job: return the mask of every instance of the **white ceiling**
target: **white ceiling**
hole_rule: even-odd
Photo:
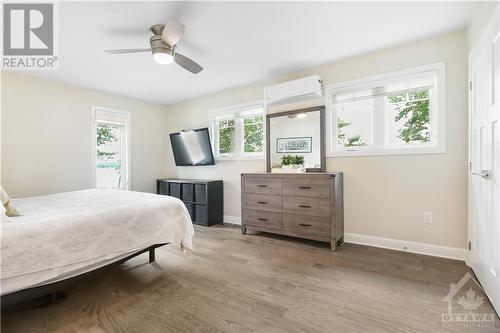
[[[262,80],[377,49],[457,29],[466,25],[471,18],[475,3],[469,2],[242,2],[60,2],[60,67],[58,71],[33,72],[34,75],[163,104],[168,104],[237,86]],[[206,68],[196,76],[175,65],[157,65],[149,53],[111,55],[104,53],[103,49],[134,48],[149,47],[149,25],[166,22],[170,18],[175,18],[187,26],[184,40],[178,47],[178,51],[194,59]]]

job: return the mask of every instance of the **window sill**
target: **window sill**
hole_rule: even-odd
[[[411,155],[434,154],[442,154],[446,153],[445,147],[435,146],[429,146],[427,147],[422,147],[400,148],[388,148],[370,149],[348,150],[337,150],[329,152],[326,157],[328,158],[343,157],[373,156],[400,155]]]
[[[237,155],[233,156],[215,156],[215,160],[216,162],[233,161],[240,161],[259,160],[263,160],[267,159],[265,155]]]

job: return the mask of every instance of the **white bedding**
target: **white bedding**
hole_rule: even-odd
[[[100,189],[86,190],[12,200],[22,215],[1,223],[1,266],[0,279],[2,295],[19,290],[71,277],[104,265],[134,252],[158,243],[179,243],[187,249],[193,249],[192,239],[194,232],[188,211],[180,200],[170,197],[138,192]]]

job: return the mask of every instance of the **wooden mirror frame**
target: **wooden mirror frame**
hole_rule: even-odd
[[[325,117],[325,105],[313,107],[300,109],[268,114],[266,116],[266,158],[267,172],[271,172],[271,135],[270,122],[271,118],[291,115],[295,114],[312,112],[319,111],[320,113],[320,158],[321,168],[307,168],[305,172],[326,172],[326,168],[325,141],[326,134],[325,132],[326,128]]]

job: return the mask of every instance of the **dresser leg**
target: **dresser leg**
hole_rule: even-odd
[[[247,228],[243,225],[241,227],[241,233],[244,235],[246,235]]]
[[[334,240],[331,240],[330,245],[331,243],[331,251],[333,252],[337,250],[337,247],[341,247],[344,243],[343,237],[341,237],[338,241]]]
[[[155,249],[151,249],[150,251],[149,249],[149,263],[155,262]]]

